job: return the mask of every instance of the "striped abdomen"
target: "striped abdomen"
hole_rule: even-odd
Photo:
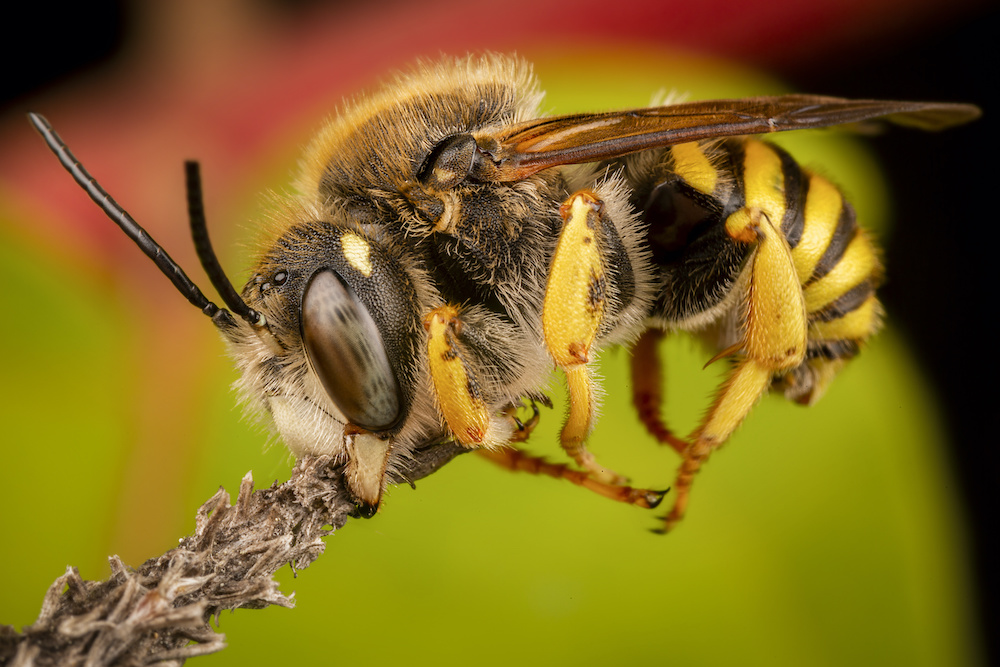
[[[791,399],[806,403],[816,400],[845,361],[858,353],[859,345],[878,328],[881,309],[874,292],[882,276],[877,250],[866,233],[857,224],[854,209],[828,179],[800,167],[783,149],[758,140],[727,140],[712,142],[681,144],[663,151],[658,168],[653,169],[653,181],[632,180],[636,206],[646,212],[651,250],[664,278],[664,288],[652,315],[668,326],[698,330],[727,319],[742,303],[735,291],[755,246],[735,241],[726,232],[726,218],[744,208],[760,212],[778,228],[788,247],[801,288],[807,317],[807,342],[804,362],[775,380]],[[767,284],[754,284],[751,289],[768,289]],[[643,171],[630,165],[630,175]],[[735,327],[744,324],[736,317]]]

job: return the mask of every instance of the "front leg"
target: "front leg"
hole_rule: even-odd
[[[458,443],[467,448],[501,448],[511,440],[514,433],[514,420],[511,414],[494,415],[485,397],[481,378],[477,376],[470,362],[469,353],[460,342],[463,324],[456,306],[444,305],[433,310],[424,318],[424,325],[428,332],[428,357],[430,373],[440,411],[449,429]]]

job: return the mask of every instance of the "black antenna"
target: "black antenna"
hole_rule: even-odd
[[[106,214],[156,265],[188,301],[200,309],[221,327],[226,320],[231,321],[228,313],[209,300],[170,256],[96,181],[76,158],[45,118],[36,113],[28,113],[29,120],[74,180]],[[254,324],[261,317],[240,300],[241,308],[235,310]],[[200,182],[194,197],[189,191],[189,209],[193,200],[201,203]],[[207,235],[204,231],[204,215],[202,210],[200,224],[207,242]],[[244,312],[252,313],[256,318],[252,320]],[[216,259],[213,266],[221,273]],[[202,251],[199,247],[198,252],[202,257]],[[213,285],[218,286],[213,277]],[[211,255],[210,245],[207,252]],[[196,224],[192,218],[192,227]],[[231,305],[227,298],[226,305]]]
[[[188,208],[192,238],[200,261],[212,284],[224,302],[234,314],[238,315],[252,325],[261,325],[262,315],[247,305],[236,291],[233,285],[226,275],[213,249],[208,233],[202,193],[199,165],[197,161],[185,161],[185,168]]]

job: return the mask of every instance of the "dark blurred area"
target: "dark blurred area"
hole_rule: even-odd
[[[888,280],[881,292],[890,321],[903,332],[929,378],[943,412],[951,446],[949,454],[969,522],[975,588],[989,664],[999,664],[998,613],[994,572],[998,560],[996,511],[990,498],[1000,472],[993,431],[997,392],[993,381],[999,371],[991,340],[992,278],[996,275],[997,249],[991,229],[994,216],[992,194],[998,188],[997,76],[995,67],[1000,51],[994,36],[1000,23],[996,6],[958,22],[902,38],[897,43],[862,45],[848,60],[824,59],[805,69],[792,67],[780,72],[797,90],[860,98],[915,99],[970,102],[979,105],[985,116],[974,123],[936,136],[890,131],[868,143],[877,154],[890,188],[889,199],[893,208],[891,237],[884,239]],[[942,471],[942,481],[954,478],[946,471]]]
[[[940,24],[911,27],[883,42],[873,38],[835,53],[824,51],[790,62],[768,63],[768,67],[798,91],[858,98],[914,99],[972,102],[984,108],[983,120],[936,136],[896,130],[871,141],[890,184],[894,223],[892,236],[884,240],[889,279],[882,291],[889,317],[906,335],[935,390],[949,429],[954,477],[945,469],[941,480],[957,479],[967,513],[975,562],[971,564],[990,664],[998,664],[997,607],[991,570],[1000,557],[993,537],[997,528],[989,498],[1000,469],[992,433],[997,364],[988,339],[992,281],[997,261],[990,193],[998,188],[996,76],[998,12],[996,5],[945,19]],[[9,30],[19,25],[32,34],[29,47],[10,38],[0,41],[1,60],[7,64],[0,100],[0,109],[36,92],[74,80],[92,69],[109,66],[127,43],[130,23],[129,2],[64,3],[56,12],[50,8],[6,10]],[[297,12],[311,2],[263,2],[273,12]]]
[[[122,50],[126,41],[129,24],[128,3],[124,0],[107,0],[85,3],[60,3],[57,8],[35,5],[34,9],[24,5],[4,9],[4,18],[10,33],[19,32],[17,26],[24,30],[23,40],[9,39],[0,40],[0,57],[6,65],[0,96],[0,110],[20,98],[71,80],[88,71],[110,63]]]

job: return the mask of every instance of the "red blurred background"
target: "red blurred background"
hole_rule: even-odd
[[[8,200],[49,220],[74,220],[74,227],[41,226],[15,230],[90,271],[129,275],[146,262],[86,199],[69,195],[77,187],[57,170],[22,117],[27,108],[42,109],[80,155],[89,155],[88,168],[130,195],[159,203],[163,212],[176,209],[162,183],[178,179],[180,160],[195,154],[205,165],[208,215],[231,199],[251,173],[288,149],[287,128],[315,123],[347,91],[358,90],[417,57],[484,49],[503,51],[573,48],[624,49],[657,45],[719,56],[769,70],[800,91],[843,96],[967,101],[982,105],[987,116],[976,124],[935,137],[893,132],[873,142],[890,183],[896,228],[886,245],[891,280],[883,292],[891,318],[905,331],[938,394],[952,438],[951,452],[972,526],[984,635],[995,643],[996,608],[986,589],[997,557],[991,491],[1000,471],[992,442],[996,362],[984,338],[995,271],[995,245],[987,226],[997,177],[995,124],[997,7],[991,2],[928,0],[870,0],[655,2],[613,3],[582,0],[569,4],[522,0],[490,5],[440,0],[420,4],[389,0],[368,3],[180,0],[172,3],[94,2],[52,10],[23,8],[8,20],[8,31],[25,34],[22,43],[8,37],[0,46],[6,63],[0,115],[0,183]],[[170,350],[186,333],[144,330],[145,358],[158,382],[181,382],[198,367],[176,368],[157,351]],[[165,215],[142,220],[184,266],[194,265],[182,225]],[[164,281],[156,293],[136,292],[137,310],[159,310],[183,327],[202,328],[202,323],[173,316],[187,308]],[[164,442],[185,442],[184,424],[159,432]],[[160,465],[148,459],[134,463],[141,468]],[[224,231],[216,246],[230,247]]]

